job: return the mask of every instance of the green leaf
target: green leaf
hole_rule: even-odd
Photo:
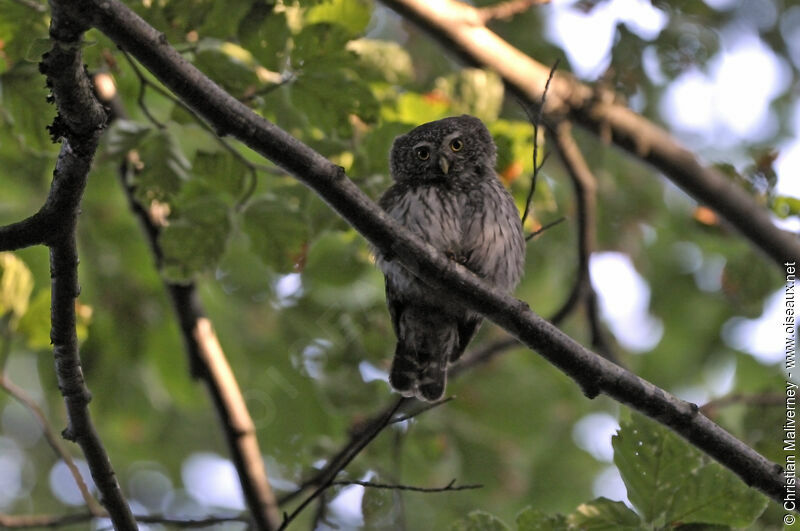
[[[495,516],[485,511],[476,510],[471,512],[465,517],[455,522],[449,527],[449,531],[508,531],[510,528],[501,520]]]
[[[249,50],[263,67],[279,72],[284,65],[287,43],[290,33],[285,12],[275,12],[272,6],[261,4],[255,4],[250,15],[243,20],[239,28],[239,37],[243,46]],[[257,9],[257,5],[261,5],[262,9]]]
[[[765,509],[768,501],[762,494],[748,487],[734,474],[695,449],[676,434],[641,415],[634,413],[630,421],[623,422],[620,432],[612,438],[612,442],[615,452],[614,460],[628,490],[628,497],[641,514],[646,523],[658,526],[682,523],[698,523],[728,525],[736,527],[748,527]]]
[[[24,336],[26,345],[33,350],[41,350],[49,348],[51,344],[50,333],[50,290],[41,290],[32,299],[26,312],[19,322],[18,328],[18,332]]]
[[[229,152],[208,153],[198,152],[192,164],[192,174],[200,181],[214,190],[225,194],[234,199],[238,199],[242,194],[245,180],[248,170],[244,165]]]
[[[504,93],[504,86],[499,76],[495,73],[487,70],[472,68],[467,68],[436,80],[436,90],[443,94],[450,102],[453,114],[470,114],[489,122],[496,120],[498,116],[502,105]]]
[[[448,116],[450,112],[449,102],[445,99],[434,94],[423,95],[416,93],[408,92],[400,95],[397,99],[393,108],[390,106],[382,106],[381,113],[384,120],[416,125]]]
[[[547,514],[541,511],[528,507],[519,513],[516,518],[517,531],[566,531],[568,528],[566,517],[561,514]]]
[[[258,87],[260,83],[254,68],[254,59],[251,53],[240,46],[229,42],[224,42],[211,39],[203,39],[198,45],[195,61],[195,66],[229,92],[235,96],[240,96]]]
[[[306,247],[309,235],[307,226],[302,219],[297,204],[270,196],[266,196],[255,200],[250,203],[244,213],[244,230],[250,238],[252,247],[266,265],[270,266],[274,271],[283,273],[293,271],[299,268],[305,258]]]
[[[312,24],[325,22],[337,24],[341,25],[346,28],[350,35],[359,35],[363,33],[371,17],[371,3],[364,0],[329,0],[310,8],[306,13],[306,19],[307,23]]]
[[[182,151],[178,142],[169,130],[159,130],[147,136],[139,144],[138,150],[140,159],[143,165],[141,171],[136,173],[137,197],[143,204],[148,204],[154,199],[162,201],[168,201],[175,197],[180,190],[182,182],[189,178],[188,171],[191,165]]]
[[[777,216],[784,219],[791,216],[796,216],[800,215],[800,198],[798,198],[787,196],[777,196],[772,200],[771,209]]]
[[[320,23],[306,26],[294,37],[294,47],[291,58],[294,66],[297,70],[306,68],[310,60],[330,65],[353,62],[355,61],[355,54],[344,49],[351,37],[345,28],[339,24]]]
[[[406,82],[413,79],[414,73],[411,56],[399,43],[365,38],[351,41],[347,45],[347,49],[357,53],[362,69],[369,73],[369,77],[395,84]]]
[[[194,274],[208,270],[216,265],[223,254],[231,229],[231,224],[228,213],[228,208],[221,200],[207,194],[180,205],[180,210],[174,218],[170,218],[168,226],[163,229],[159,239],[164,257],[162,271],[167,278],[174,281],[185,281],[190,279]]]
[[[116,119],[105,134],[107,145],[107,153],[112,156],[125,154],[131,150],[137,148],[141,142],[153,129],[148,125],[129,120]]]
[[[567,521],[571,527],[583,530],[609,531],[620,530],[637,530],[642,528],[641,518],[623,503],[609,500],[605,498],[599,498],[590,502],[582,504],[571,514],[567,517]]]
[[[34,286],[33,276],[25,263],[15,255],[9,252],[1,252],[0,257],[0,319],[10,316],[10,324],[12,331],[20,319],[27,312],[31,294]]]

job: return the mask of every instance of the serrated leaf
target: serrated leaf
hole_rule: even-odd
[[[638,414],[633,414],[631,420],[623,423],[619,433],[613,437],[612,442],[615,452],[614,460],[627,487],[629,499],[639,511],[646,523],[656,525],[668,525],[678,523],[698,523],[728,525],[736,527],[747,527],[762,513],[767,504],[767,499],[760,493],[748,487],[732,473],[697,450],[671,431]]]
[[[9,316],[9,325],[13,331],[20,319],[27,311],[34,284],[33,277],[26,264],[14,254],[9,252],[1,252],[0,257],[0,319]]]
[[[566,517],[561,514],[548,514],[538,510],[528,507],[519,513],[516,518],[517,531],[567,531],[568,527]]]
[[[369,123],[376,121],[380,106],[367,85],[346,71],[340,70],[316,69],[303,72],[292,87],[291,94],[292,104],[303,111],[306,115],[313,119],[314,126],[319,128],[328,135],[334,134],[342,138],[349,138],[352,134],[352,127],[349,120],[351,113],[359,116],[362,121]]]
[[[288,40],[290,33],[285,12],[274,12],[274,6],[263,5],[259,10],[254,4],[254,9],[248,17],[243,20],[239,28],[239,37],[244,47],[250,51],[262,66],[272,70],[278,71],[282,69]]]
[[[347,45],[347,49],[356,53],[362,69],[370,73],[372,78],[394,84],[406,82],[414,77],[414,72],[410,54],[398,43],[367,38],[350,41]]]
[[[236,44],[209,39],[204,39],[198,45],[198,50],[195,57],[195,66],[229,92],[235,96],[241,95],[258,87],[260,83],[254,68],[253,57],[248,51]]]
[[[398,97],[393,108],[389,106],[382,107],[382,116],[384,120],[404,123],[414,125],[418,125],[430,121],[443,118],[449,115],[449,102],[445,99],[439,96],[431,94],[424,95],[416,93],[407,92]]]
[[[324,22],[339,24],[346,28],[351,35],[359,35],[364,31],[371,17],[371,4],[363,0],[328,0],[309,9],[306,13],[306,19],[307,23],[312,24]]]
[[[159,238],[159,242],[163,252],[163,266],[162,271],[167,278],[174,281],[185,281],[190,279],[194,274],[208,270],[216,265],[224,252],[226,243],[230,233],[231,227],[227,206],[217,198],[208,195],[196,198],[180,206],[178,215],[174,218],[170,218],[168,226],[164,228]]]
[[[292,62],[297,70],[305,68],[309,61],[314,61],[335,67],[344,61],[346,63],[355,62],[354,53],[345,49],[350,37],[345,28],[337,24],[321,23],[306,26],[293,38],[294,46],[292,53]]]
[[[211,153],[199,152],[192,163],[192,175],[197,179],[214,190],[228,195],[232,198],[238,199],[242,193],[248,169],[230,153],[226,152]]]
[[[590,502],[582,504],[571,514],[567,516],[567,522],[572,527],[583,530],[605,531],[626,530],[634,531],[642,528],[642,523],[640,517],[623,503],[614,501],[604,498],[599,498]]]
[[[306,247],[309,235],[307,226],[301,218],[298,208],[290,203],[274,197],[262,197],[251,202],[245,211],[243,228],[250,238],[252,247],[264,263],[277,272],[285,273],[297,270],[301,265],[305,258]]]
[[[175,197],[180,190],[182,182],[189,178],[188,170],[191,166],[172,133],[168,130],[160,130],[144,137],[138,146],[139,157],[143,165],[142,169],[136,175],[136,196],[143,204],[149,204],[152,199],[167,201]]]
[[[449,527],[449,531],[509,531],[510,528],[499,518],[485,511],[472,511],[465,517],[455,522]]]

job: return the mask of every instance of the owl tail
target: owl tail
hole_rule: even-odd
[[[444,393],[448,360],[458,345],[458,330],[456,320],[439,309],[426,306],[408,306],[403,309],[399,320],[398,341],[390,376],[390,382],[395,390],[406,396],[414,396],[425,401],[435,401],[441,398]]]
[[[441,353],[431,354],[412,350],[402,343],[398,342],[389,377],[390,383],[394,389],[404,396],[408,397],[415,396],[421,400],[430,402],[437,401],[443,396],[446,384],[447,353]]]

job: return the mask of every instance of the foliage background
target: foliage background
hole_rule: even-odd
[[[242,508],[217,420],[204,389],[190,379],[179,333],[150,252],[119,185],[119,164],[134,147],[142,164],[136,182],[139,198],[169,204],[169,225],[162,237],[166,275],[175,280],[194,278],[250,407],[274,488],[288,491],[346,440],[348,429],[391,398],[384,378],[395,342],[384,305],[382,279],[363,240],[295,179],[275,174],[243,148],[233,155],[181,107],[149,86],[138,106],[142,81],[121,52],[99,32],[90,31],[84,54],[89,70],[110,72],[131,120],[114,122],[98,155],[83,205],[80,232],[84,371],[94,396],[91,409],[123,486],[141,512],[199,515]],[[522,206],[531,169],[531,128],[523,111],[491,73],[463,68],[433,42],[382,5],[356,0],[262,2],[205,0],[127,2],[203,71],[263,115],[346,168],[348,175],[375,199],[389,183],[387,161],[392,138],[420,123],[463,111],[478,115],[488,123],[500,149],[498,170]],[[600,494],[624,496],[609,453],[584,449],[610,445],[609,419],[628,419],[629,413],[607,398],[587,401],[573,383],[538,357],[519,348],[451,383],[449,390],[457,399],[383,435],[348,468],[348,477],[427,486],[458,482],[484,484],[481,490],[434,494],[400,494],[349,487],[333,492],[330,520],[347,526],[443,528],[474,509],[485,509],[511,522],[527,505],[547,513],[566,513]],[[725,394],[772,394],[783,389],[781,369],[733,347],[723,332],[736,317],[758,318],[767,297],[782,286],[783,274],[735,233],[699,214],[695,203],[649,169],[590,136],[578,133],[578,141],[598,179],[598,250],[625,253],[650,288],[648,311],[664,326],[660,341],[643,353],[614,346],[624,364],[639,375],[677,394],[703,401]],[[770,25],[758,25],[744,1],[717,10],[702,2],[653,2],[668,17],[665,28],[650,42],[619,25],[604,86],[631,97],[643,115],[662,123],[659,105],[672,80],[693,67],[704,69],[721,49],[721,33],[732,26],[754,30],[790,71],[791,82],[772,102],[780,126],[757,142],[720,142],[703,152],[780,213],[793,213],[792,199],[777,199],[769,150],[791,136],[798,73],[797,46],[778,21],[799,12],[792,2],[766,1],[778,14]],[[54,117],[38,67],[37,38],[47,37],[47,14],[24,2],[0,1],[0,224],[18,220],[37,210],[47,192],[56,153],[45,128]],[[3,293],[2,361],[9,377],[38,398],[56,428],[66,424],[49,353],[48,259],[43,248],[15,252],[31,271],[31,295]],[[12,513],[62,513],[80,504],[29,414],[9,397],[0,394],[0,510]],[[526,275],[516,295],[545,317],[557,309],[570,291],[575,270],[575,206],[568,178],[555,156],[544,166],[529,231],[562,215],[568,220],[529,243]],[[737,404],[713,410],[717,421],[772,460],[781,462],[781,407]],[[550,8],[535,8],[491,27],[515,46],[548,65],[561,58],[561,70],[571,69],[564,50],[544,38]],[[573,338],[589,342],[585,315],[578,311],[562,326]],[[642,56],[655,51],[665,78],[655,81],[645,73]],[[494,326],[484,326],[474,346],[502,336]],[[778,523],[778,508],[771,506],[759,522],[765,526]],[[593,13],[607,2],[585,2],[572,6]],[[591,437],[580,435],[588,415],[601,423],[589,424]],[[28,304],[9,312],[10,299]]]

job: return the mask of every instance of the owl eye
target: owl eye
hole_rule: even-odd
[[[417,158],[423,161],[428,160],[430,157],[430,152],[429,148],[425,147],[418,147],[415,151]]]
[[[463,147],[463,141],[457,138],[450,142],[450,147],[453,152],[457,152],[461,150]]]

